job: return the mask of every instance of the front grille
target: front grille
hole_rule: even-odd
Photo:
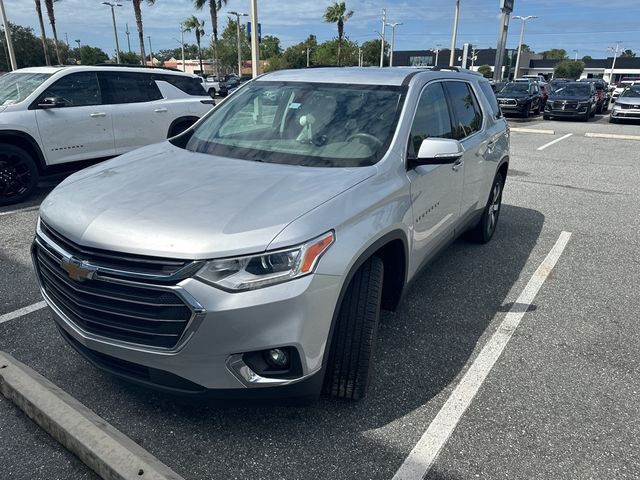
[[[554,101],[553,103],[553,107],[554,109],[563,110],[576,110],[578,107],[578,102],[566,101],[568,102],[562,101]]]
[[[194,313],[177,294],[170,289],[143,284],[131,284],[115,282],[107,277],[99,275],[81,281],[72,279],[62,267],[62,258],[42,241],[34,244],[34,257],[42,287],[48,298],[68,319],[85,332],[110,339],[152,347],[167,348],[175,347],[186,329]],[[84,256],[78,256],[79,260],[84,260]]]
[[[517,105],[517,101],[514,99],[499,99],[499,101],[500,105],[507,106],[515,106]]]

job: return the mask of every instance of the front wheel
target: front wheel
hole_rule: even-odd
[[[497,173],[493,182],[490,195],[480,220],[474,229],[469,232],[470,239],[478,243],[485,243],[489,242],[494,234],[496,229],[501,208],[502,195],[504,184],[504,180],[501,173]]]
[[[20,202],[26,199],[33,191],[37,185],[38,179],[38,169],[32,157],[24,150],[11,144],[0,144],[0,206],[12,204]]]
[[[371,257],[359,268],[350,282],[339,309],[329,354],[323,392],[331,397],[355,401],[364,397],[370,380],[377,335],[383,280],[383,261],[377,257]]]

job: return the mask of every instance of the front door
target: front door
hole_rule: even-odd
[[[411,185],[411,195],[413,219],[413,242],[412,254],[416,257],[412,264],[417,266],[437,250],[439,245],[451,238],[460,210],[464,177],[464,165],[420,165],[407,171]],[[442,82],[435,82],[426,86],[422,92],[415,114],[410,135],[408,157],[416,157],[423,139],[430,138],[453,138],[453,125]]]
[[[110,106],[102,104],[102,94],[95,72],[80,72],[67,75],[52,84],[33,104],[44,155],[48,165],[114,156],[115,154],[113,125]],[[41,108],[37,105],[50,96],[62,100],[65,104],[52,108]]]

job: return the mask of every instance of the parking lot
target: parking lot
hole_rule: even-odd
[[[511,163],[498,230],[490,244],[480,246],[459,239],[419,275],[396,313],[383,313],[372,389],[363,401],[353,404],[323,399],[310,406],[246,405],[184,405],[164,396],[133,387],[95,369],[62,341],[36,287],[29,251],[37,216],[35,208],[55,183],[44,184],[28,204],[0,209],[0,269],[0,318],[35,303],[34,311],[0,323],[0,349],[35,369],[187,479],[392,479],[511,310],[532,276],[564,232],[572,234],[567,245],[514,332],[511,338],[429,470],[426,479],[639,479],[640,383],[640,327],[636,320],[640,274],[640,168],[638,162],[640,126],[609,124],[605,114],[589,122],[509,119],[512,128]],[[0,464],[6,479],[89,479],[97,476],[46,434],[5,398],[0,396]]]

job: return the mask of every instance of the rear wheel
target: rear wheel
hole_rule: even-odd
[[[208,90],[208,94],[213,98],[215,98],[216,92],[215,88],[211,88]]]
[[[171,138],[178,135],[182,133],[192,126],[195,122],[194,120],[184,120],[174,125],[171,129],[169,133],[167,138]]]
[[[502,195],[504,184],[504,180],[501,173],[497,173],[493,182],[490,195],[481,218],[479,222],[474,229],[469,232],[469,238],[478,243],[486,243],[490,241],[496,229],[501,208]]]
[[[20,202],[26,199],[33,191],[37,185],[38,179],[38,172],[37,167],[33,159],[27,152],[20,148],[9,144],[0,144],[0,205],[6,205]]]
[[[370,380],[377,335],[381,299],[383,275],[383,261],[377,257],[370,257],[359,269],[351,280],[339,309],[327,364],[327,370],[324,382],[323,392],[332,397],[349,400],[358,400],[364,397]]]

